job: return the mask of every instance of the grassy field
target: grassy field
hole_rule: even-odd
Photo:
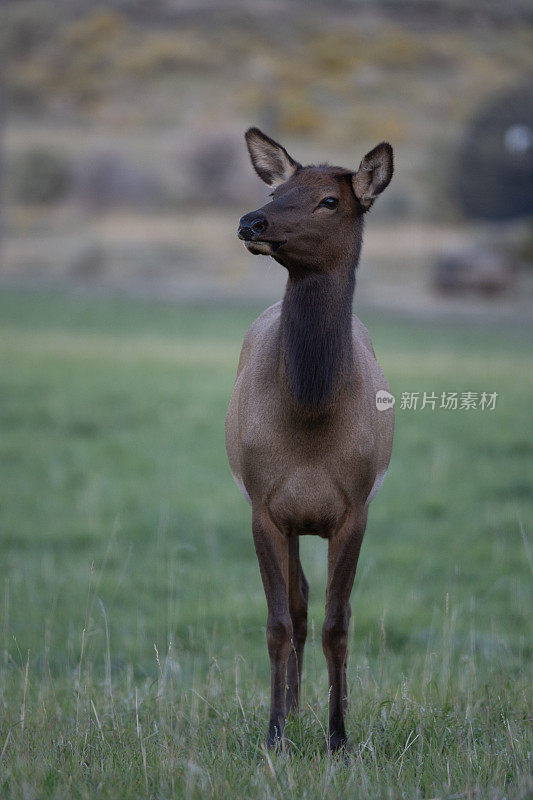
[[[495,411],[398,410],[393,461],[383,488],[373,505],[353,595],[349,669],[351,753],[346,761],[326,756],[327,682],[320,640],[325,582],[325,543],[307,538],[303,543],[303,563],[311,589],[311,630],[306,654],[302,715],[289,721],[290,755],[274,756],[263,749],[267,718],[268,664],[264,631],[266,609],[250,532],[250,511],[233,484],[224,451],[224,417],[243,333],[257,310],[189,309],[132,302],[10,293],[0,296],[0,580],[0,796],[11,798],[436,798],[531,798],[531,655],[533,460],[531,421],[533,374],[530,337],[526,333],[365,319],[394,392],[499,392]]]

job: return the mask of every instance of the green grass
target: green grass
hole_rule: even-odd
[[[498,391],[496,411],[398,411],[393,459],[384,487],[373,504],[352,599],[349,672],[351,753],[346,762],[326,756],[327,682],[320,641],[325,581],[325,543],[308,538],[303,541],[303,564],[311,586],[311,631],[305,658],[303,714],[289,722],[290,756],[268,754],[263,748],[268,706],[268,664],[264,632],[265,604],[250,533],[250,512],[235,487],[226,463],[223,425],[241,340],[255,310],[189,309],[133,302],[11,293],[0,296],[0,583],[0,796],[12,798],[172,797],[263,798],[530,798],[533,791],[528,716],[531,706],[532,455],[531,418],[533,375],[529,336],[519,332],[366,319],[395,396],[404,391]]]

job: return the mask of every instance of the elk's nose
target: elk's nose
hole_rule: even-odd
[[[262,233],[267,229],[268,225],[267,221],[263,215],[257,212],[252,212],[245,215],[239,220],[238,237],[246,241],[250,241]]]

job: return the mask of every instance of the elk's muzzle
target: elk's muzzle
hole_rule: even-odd
[[[268,229],[268,223],[264,215],[256,211],[247,214],[242,217],[239,222],[238,235],[241,240],[248,241],[261,240],[261,235]]]

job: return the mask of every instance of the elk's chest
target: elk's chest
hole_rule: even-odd
[[[332,413],[318,420],[300,418],[288,404],[277,386],[271,383],[262,385],[260,390],[241,397],[240,420],[240,446],[242,477],[249,494],[260,498],[268,507],[277,524],[288,532],[311,533],[327,536],[338,527],[347,507],[364,499],[364,493],[372,479],[370,466],[373,444],[357,416],[356,410],[349,401],[342,404],[342,414]]]

